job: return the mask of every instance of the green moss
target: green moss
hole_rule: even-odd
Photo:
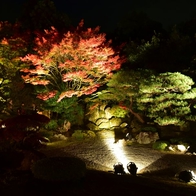
[[[165,141],[157,141],[153,144],[152,148],[153,146],[153,149],[160,150],[165,150],[166,148],[169,144],[169,142]]]

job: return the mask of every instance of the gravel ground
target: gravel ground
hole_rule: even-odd
[[[143,145],[135,144],[127,146],[125,141],[120,141],[115,144],[112,135],[102,137],[101,134],[99,137],[86,141],[77,142],[72,145],[69,145],[63,148],[56,149],[44,150],[48,156],[67,156],[69,155],[78,157],[84,160],[88,168],[98,170],[105,171],[109,171],[113,170],[113,165],[118,162],[122,162],[127,173],[126,167],[127,163],[131,162],[135,162],[138,168],[138,174],[147,175],[156,175],[158,174],[167,177],[171,177],[173,178],[175,174],[183,170],[187,170],[188,169],[192,170],[196,173],[196,155],[189,155],[181,153],[166,152],[162,152],[157,150],[153,150],[151,145]]]
[[[196,156],[179,153],[167,152],[162,152],[157,150],[153,150],[151,145],[143,145],[135,144],[128,146],[126,145],[125,141],[119,141],[118,143],[114,143],[113,135],[100,135],[96,138],[86,141],[77,142],[72,145],[69,145],[63,148],[47,150],[43,152],[49,156],[75,156],[80,158],[84,160],[88,168],[93,170],[102,171],[113,173],[113,165],[118,162],[122,162],[126,173],[128,174],[130,173],[126,170],[126,166],[130,161],[135,163],[138,168],[137,174],[141,177],[154,179],[159,181],[164,180],[169,183],[178,182],[178,180],[175,176],[175,174],[181,171],[186,170],[192,170],[196,175]],[[196,185],[194,185],[195,190],[196,192]]]
[[[77,142],[62,148],[58,148],[58,150],[54,148],[44,150],[44,153],[49,156],[75,156],[84,160],[88,168],[86,188],[78,193],[81,195],[110,195],[114,196],[125,195],[135,195],[133,196],[142,195],[170,195],[189,196],[196,195],[196,184],[188,184],[184,182],[180,182],[175,176],[175,174],[181,171],[190,169],[196,173],[196,155],[186,155],[181,153],[163,152],[157,150],[153,150],[151,145],[143,145],[135,144],[127,146],[125,141],[119,141],[118,143],[114,143],[114,138],[112,134],[105,135],[106,133],[102,132],[96,138],[85,141]],[[126,175],[118,176],[114,175],[113,170],[113,165],[118,162],[122,162],[125,169]],[[129,174],[126,168],[127,163],[131,161],[134,162],[138,168],[138,172],[136,177]],[[70,194],[74,196],[74,193]]]
[[[71,143],[71,145],[55,147],[47,147],[41,151],[50,157],[57,156],[75,156],[84,160],[88,169],[87,172],[86,177],[82,183],[71,185],[56,186],[48,184],[44,185],[33,181],[23,186],[14,185],[10,186],[0,186],[1,195],[6,196],[20,195],[21,196],[25,195],[32,196],[58,196],[62,195],[81,196],[85,195],[86,196],[118,196],[125,195],[142,196],[146,195],[157,196],[165,195],[170,196],[196,196],[196,184],[188,184],[184,182],[181,182],[173,176],[178,172],[187,169],[192,169],[196,174],[196,155],[191,155],[177,154],[166,152],[162,152],[155,150],[154,151],[150,145],[142,145],[134,144],[129,146],[128,147],[124,141],[120,141],[114,144],[114,140],[112,135],[105,136],[101,135],[93,139]],[[113,165],[117,162],[122,162],[125,168],[127,163],[131,161],[135,162],[138,168],[138,172],[137,176],[131,176],[127,170],[125,175],[114,175],[113,170]]]

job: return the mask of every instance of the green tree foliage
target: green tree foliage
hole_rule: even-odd
[[[102,100],[112,100],[115,102],[125,102],[130,100],[130,97],[135,97],[139,90],[139,87],[140,85],[143,81],[145,77],[147,77],[153,73],[152,71],[148,70],[121,70],[117,72],[116,72],[108,82],[106,85],[107,85],[107,88],[106,89],[96,93],[97,96],[98,94],[98,98]],[[129,102],[128,106],[130,104]]]
[[[139,95],[136,101],[138,110],[145,111],[147,117],[152,119],[160,125],[167,125],[171,124],[176,125],[182,125],[188,120],[195,120],[196,116],[192,115],[191,107],[194,107],[193,101],[196,97],[196,88],[193,88],[194,83],[191,78],[182,74],[178,72],[171,73],[170,71],[166,73],[162,73],[157,75],[152,75],[145,79],[143,83],[139,87]]]
[[[21,68],[24,67],[24,63],[20,61],[20,56],[24,56],[26,52],[26,48],[25,41],[21,38],[17,37],[17,38],[12,37],[14,38],[3,38],[0,43],[0,92],[1,110],[6,104],[6,103],[10,102],[11,94],[13,91],[18,91],[22,89],[24,84],[23,85],[23,81],[19,80],[20,76],[18,76],[18,73]],[[18,78],[18,80],[15,79]]]
[[[144,82],[145,78],[149,77],[149,75],[153,74],[153,71],[149,70],[120,70],[112,76],[112,77],[107,84],[107,88],[101,91],[99,91],[94,94],[89,98],[86,99],[87,102],[98,102],[107,101],[108,103],[117,104],[122,108],[129,111],[130,112],[135,116],[136,116],[141,123],[145,123],[142,117],[137,113],[138,111],[136,105],[136,99],[139,94],[138,95],[140,85]]]
[[[45,101],[44,100],[43,107],[43,108],[51,111],[52,113],[51,119],[55,119],[58,125],[58,126],[62,126],[62,125],[66,119],[68,121],[73,125],[82,125],[84,116],[84,110],[83,105],[77,96],[73,96],[70,98],[64,98],[61,102],[57,102],[58,98],[58,93],[56,96],[52,98]]]
[[[187,121],[196,119],[193,112],[194,108],[194,101],[196,97],[196,88],[193,87],[194,83],[192,79],[188,76],[182,74],[178,72],[170,73],[172,72],[161,73],[157,73],[150,70],[134,70],[128,71],[122,70],[113,75],[111,79],[107,84],[107,88],[94,94],[91,98],[91,101],[97,102],[99,101],[108,100],[108,102],[119,103],[120,106],[125,109],[128,110],[140,120],[140,122],[144,122],[144,119],[141,117],[140,112],[145,117],[147,117],[153,121],[160,125],[167,125],[171,124],[176,125],[181,125]]]
[[[159,35],[153,35],[151,41],[148,41],[142,40],[140,44],[137,43],[133,41],[130,41],[126,46],[126,47],[125,51],[128,57],[128,62],[130,62],[131,66],[131,68],[143,68],[156,69],[157,63],[155,66],[154,63],[156,62],[149,62],[153,59],[150,58],[155,58],[156,60],[155,54],[159,51],[160,45],[160,40]]]
[[[26,85],[21,77],[20,69],[24,68],[27,65],[19,59],[26,55],[29,48],[29,34],[21,31],[21,27],[18,23],[12,24],[5,22],[0,22],[0,90],[0,104],[1,112],[6,112],[8,115],[12,114],[16,114],[17,110],[22,104],[25,105],[25,110],[32,109],[32,104],[35,103],[35,98],[33,95],[33,89],[31,85]],[[5,113],[3,113],[3,117],[5,118]]]

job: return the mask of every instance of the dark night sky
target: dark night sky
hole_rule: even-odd
[[[85,22],[89,25],[97,26],[98,25],[104,28],[111,28],[115,26],[122,15],[128,13],[133,10],[142,11],[146,13],[152,19],[158,21],[162,23],[164,27],[178,23],[186,20],[190,18],[193,13],[196,13],[196,0],[122,0],[118,1],[110,0],[101,0],[97,1],[89,0],[53,0],[57,8],[58,9],[66,13],[72,19],[77,23],[83,18]],[[10,20],[17,17],[19,15],[21,6],[25,0],[0,0],[0,20]]]

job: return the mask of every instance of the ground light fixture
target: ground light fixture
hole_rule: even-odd
[[[136,176],[138,168],[134,162],[129,162],[127,165],[127,169],[131,175]]]
[[[122,163],[120,162],[117,163],[113,165],[114,169],[114,174],[118,175],[122,175],[125,174],[124,168]]]
[[[181,171],[177,176],[180,181],[183,181],[187,183],[190,182],[196,182],[196,178],[194,172],[190,170],[183,170],[185,171]]]
[[[119,162],[123,164],[125,166],[124,169],[126,173],[129,173],[126,166],[131,161],[137,163],[137,173],[141,174],[145,168],[147,167],[161,157],[157,157],[159,158],[150,157],[147,159],[140,161],[140,159],[135,159],[135,158],[128,155],[127,154],[125,150],[126,144],[124,140],[120,140],[116,143],[114,143],[114,136],[113,132],[107,132],[107,138],[104,133],[101,133],[102,138],[104,138],[103,141],[106,145],[113,156],[113,160],[112,161],[113,163],[117,163]],[[105,163],[107,167],[113,170],[113,164],[111,164],[111,160],[109,160],[109,161]],[[131,152],[131,147],[130,150]]]

